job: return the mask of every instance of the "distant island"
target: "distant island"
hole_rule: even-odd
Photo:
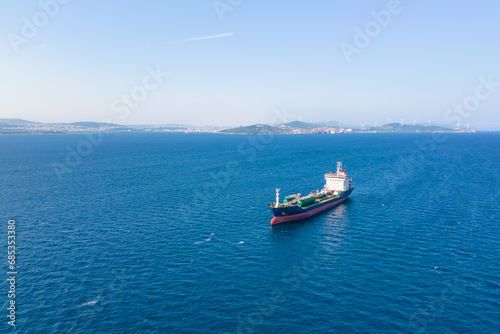
[[[55,133],[92,132],[96,131],[117,132],[133,132],[144,131],[167,132],[185,132],[194,127],[191,127],[186,125],[176,124],[154,125],[123,125],[103,122],[103,123],[83,121],[82,122],[62,123],[46,123],[36,122],[19,119],[4,119],[0,119],[0,134],[50,134]],[[208,129],[203,128],[208,132],[217,130],[216,128]]]
[[[390,123],[375,127],[361,128],[338,127],[330,126],[318,123],[311,123],[299,121],[289,122],[275,125],[261,124],[257,124],[232,128],[228,128],[213,126],[198,127],[180,124],[150,125],[124,125],[109,123],[87,122],[59,123],[44,123],[28,121],[20,119],[0,119],[0,134],[39,133],[39,134],[58,133],[89,132],[96,131],[119,132],[183,132],[188,134],[203,133],[238,134],[332,134],[359,133],[422,133],[445,132],[468,133],[476,131],[471,129],[458,127],[454,129],[430,124],[420,124],[410,125],[399,123]]]
[[[390,123],[375,127],[363,128],[350,128],[334,127],[311,123],[295,121],[274,126],[262,124],[257,124],[249,126],[239,127],[228,129],[220,130],[219,133],[236,134],[331,134],[354,133],[419,133],[442,132],[475,132],[475,130],[458,128],[454,129],[428,124],[429,125],[409,125],[398,123]]]

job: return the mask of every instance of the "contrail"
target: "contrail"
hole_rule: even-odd
[[[227,33],[218,35],[209,36],[192,38],[183,40],[180,40],[168,42],[168,44],[175,43],[192,41],[199,40],[209,39],[225,37],[234,35],[234,33],[232,31],[231,33]]]

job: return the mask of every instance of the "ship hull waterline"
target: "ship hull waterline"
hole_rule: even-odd
[[[275,225],[288,222],[305,219],[320,213],[337,205],[341,203],[347,199],[351,193],[353,189],[350,189],[345,195],[340,198],[332,202],[310,210],[300,213],[290,215],[280,216],[275,216],[271,221],[271,225]]]

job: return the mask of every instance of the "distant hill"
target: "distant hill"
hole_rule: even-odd
[[[167,128],[171,128],[186,129],[196,127],[194,126],[184,124],[170,123],[169,124],[165,124],[158,126],[160,127]]]
[[[88,128],[97,128],[105,126],[108,127],[125,127],[122,125],[110,123],[106,123],[90,122],[74,122],[72,123],[59,123],[62,124],[67,124],[75,126],[80,126]]]
[[[122,125],[110,123],[87,122],[83,122],[61,123],[63,122],[55,123],[46,123],[29,121],[21,119],[17,119],[13,118],[12,119],[6,118],[0,118],[0,125],[8,124],[19,125],[39,124],[43,124],[52,125],[50,124],[59,125],[67,125],[80,126],[90,128],[96,128],[104,126],[112,126],[121,127]]]
[[[165,126],[159,126],[161,127],[157,127],[154,129],[163,130],[169,130],[176,131],[187,130],[190,128],[188,127],[172,126],[173,127]]]
[[[223,133],[240,134],[249,134],[270,133],[279,134],[288,133],[292,133],[291,129],[298,130],[308,131],[317,128],[319,125],[300,121],[291,121],[293,122],[284,123],[278,126],[275,126],[259,124],[228,129],[219,131],[219,132]]]
[[[455,130],[451,129],[434,125],[409,125],[397,123],[391,123],[383,125],[377,127],[373,127],[365,130],[367,131],[388,132],[396,132],[400,133],[411,132],[411,133],[418,132],[451,132]]]
[[[275,134],[294,133],[298,130],[302,133],[309,133],[310,131],[319,127],[319,125],[300,121],[293,121],[295,122],[284,123],[278,127],[267,125],[258,124],[223,130],[218,132],[233,134],[248,134],[271,133]],[[380,126],[362,129],[353,129],[352,132],[366,133],[367,132],[390,133],[402,133],[447,132],[464,132],[464,130],[456,130],[444,127],[433,125],[402,125],[399,123],[391,123]]]
[[[285,133],[286,131],[282,128],[259,124],[255,124],[250,126],[240,127],[229,129],[219,131],[220,133],[237,134],[257,134],[280,133]]]
[[[20,124],[24,125],[29,124],[42,124],[42,123],[30,121],[25,120],[21,119],[11,118],[0,118],[0,123],[16,124]]]
[[[182,130],[186,130],[190,128],[194,128],[194,126],[183,124],[171,123],[166,124],[155,125],[149,124],[139,124],[127,125],[125,126],[133,127],[139,129],[147,129],[145,128],[152,129],[161,129]]]
[[[72,123],[47,123],[50,124],[63,125],[67,125],[80,126],[86,128],[99,128],[105,126],[111,126],[120,127],[124,125],[109,123],[87,122],[74,122]]]
[[[318,127],[318,125],[300,121],[291,121],[293,122],[285,123],[282,125],[287,126],[293,128],[307,130],[311,130]]]

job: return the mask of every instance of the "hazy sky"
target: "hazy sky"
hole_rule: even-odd
[[[336,121],[359,126],[361,122],[369,125],[386,123],[389,117],[394,121],[439,123],[454,126],[459,122],[478,128],[500,128],[500,2],[494,0],[474,1],[431,0],[371,1],[268,0],[126,1],[80,1],[76,0],[2,1],[0,15],[0,93],[0,118],[12,117],[44,122],[100,121],[105,120],[123,124],[156,124],[173,123],[231,125],[274,122],[277,110],[287,110],[290,119],[301,116],[304,121]]]

